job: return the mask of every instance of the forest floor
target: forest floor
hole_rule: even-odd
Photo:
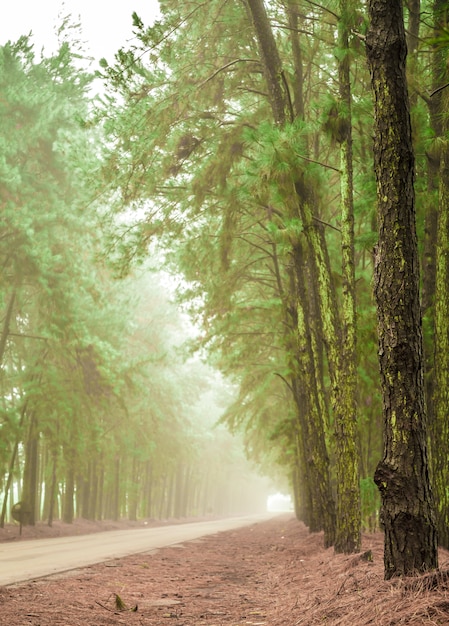
[[[0,588],[0,625],[19,626],[310,626],[318,625],[337,626],[449,625],[449,552],[440,550],[440,572],[408,579],[383,581],[383,537],[381,533],[363,535],[363,553],[355,555],[336,555],[332,548],[324,549],[322,533],[312,534],[290,514],[283,514],[269,520],[239,529],[207,536],[200,539],[146,553],[109,561],[67,573]],[[64,526],[25,528],[21,539],[16,528],[0,532],[0,540],[24,540],[33,536],[60,536],[100,530],[136,527],[136,523],[100,523],[78,522],[71,528]]]

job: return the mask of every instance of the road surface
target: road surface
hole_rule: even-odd
[[[96,563],[137,553],[145,553],[161,547],[177,544],[204,536],[249,525],[272,518],[276,513],[265,513],[251,516],[230,518],[221,520],[197,522],[161,527],[119,531],[110,531],[86,535],[23,541],[16,543],[0,543],[0,585],[8,585],[75,569]]]

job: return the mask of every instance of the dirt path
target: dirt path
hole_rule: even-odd
[[[449,553],[441,550],[440,559],[442,570],[439,576],[388,582],[383,581],[382,538],[380,534],[364,536],[363,551],[371,550],[371,555],[335,555],[332,548],[324,550],[322,534],[309,534],[306,528],[288,514],[243,528],[208,536],[176,546],[163,548],[151,554],[140,554],[88,567],[66,575],[0,588],[0,626],[106,626],[119,625],[142,626],[315,626],[396,626],[400,624],[423,626],[449,623],[449,583],[444,572],[449,565]]]
[[[271,518],[275,515],[266,513],[257,515],[158,527],[147,527],[129,530],[113,530],[78,536],[67,536],[25,541],[19,541],[0,544],[0,585],[7,585],[87,566],[114,558],[119,558],[137,553],[144,553],[160,548],[199,538],[206,535],[242,527]]]

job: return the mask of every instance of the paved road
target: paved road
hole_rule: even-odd
[[[0,542],[0,585],[7,585],[87,566],[92,564],[136,553],[144,553],[162,547],[180,543],[207,535],[242,527],[272,518],[276,514],[266,513],[254,516],[231,518],[220,520],[123,531],[109,531],[87,535],[24,541],[12,544]]]

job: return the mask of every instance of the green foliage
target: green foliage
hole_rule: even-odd
[[[3,271],[0,283],[0,300],[3,311],[13,302],[12,318],[4,324],[5,349],[2,353],[1,381],[3,398],[0,426],[2,437],[0,466],[12,476],[17,450],[21,450],[19,473],[28,462],[28,438],[37,436],[37,447],[49,481],[53,470],[65,492],[64,519],[71,520],[70,508],[75,504],[77,513],[88,517],[120,515],[121,501],[144,514],[156,505],[146,501],[146,468],[153,467],[155,498],[166,499],[163,484],[180,463],[201,465],[203,428],[192,419],[206,372],[181,363],[179,337],[185,334],[184,324],[156,274],[146,267],[143,275],[133,274],[118,282],[110,272],[124,276],[135,262],[133,252],[124,264],[122,253],[140,246],[145,253],[151,225],[139,224],[135,230],[127,220],[116,219],[111,211],[118,201],[103,184],[102,131],[89,116],[90,103],[86,94],[91,78],[73,67],[70,47],[64,43],[56,56],[36,62],[27,38],[0,49],[2,88],[1,115],[5,122],[0,135],[3,152],[0,198],[4,219],[1,226],[0,251]],[[24,489],[31,495],[35,487],[31,470],[24,477]],[[218,437],[210,442],[209,468],[214,467],[214,446],[221,445]],[[136,488],[136,473],[143,477],[139,503]],[[199,483],[202,475],[199,468],[192,477]],[[95,501],[98,486],[105,499]],[[151,236],[158,231],[152,223]],[[120,466],[120,480],[115,474]]]

